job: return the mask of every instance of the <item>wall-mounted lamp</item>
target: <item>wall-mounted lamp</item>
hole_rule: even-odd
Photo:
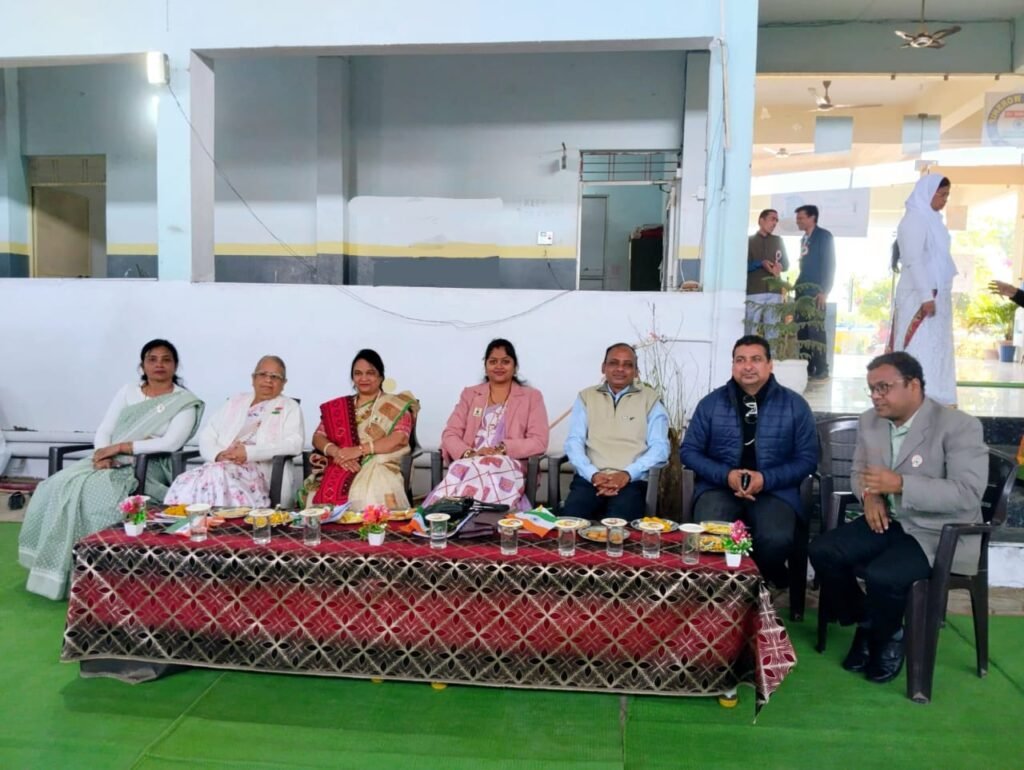
[[[563,141],[561,144],[562,149],[561,162],[561,169],[564,170],[567,168],[567,150],[566,146]]]
[[[167,84],[169,81],[169,63],[167,55],[161,52],[148,52],[146,55],[146,63],[147,79],[150,84],[157,85]]]

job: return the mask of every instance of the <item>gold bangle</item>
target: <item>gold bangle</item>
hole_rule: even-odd
[[[371,455],[375,454],[374,440],[373,442],[372,438],[369,442],[369,447],[370,451],[369,454]]]
[[[321,452],[324,456],[329,457],[328,452],[328,448],[336,445],[332,442],[329,441],[322,447]]]

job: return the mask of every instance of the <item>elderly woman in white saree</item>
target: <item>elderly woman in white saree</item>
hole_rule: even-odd
[[[952,317],[952,280],[958,273],[951,255],[951,239],[940,213],[948,201],[951,185],[947,178],[929,174],[919,179],[906,203],[906,212],[897,229],[897,240],[902,267],[894,301],[890,348],[895,351],[904,351],[914,356],[922,365],[930,398],[948,406],[955,406],[957,399]]]
[[[55,474],[41,483],[31,498],[19,536],[19,563],[30,570],[26,589],[54,600],[65,596],[70,571],[72,547],[77,540],[119,522],[122,516],[117,506],[120,501],[133,492],[137,483],[131,459],[132,455],[179,450],[194,433],[202,415],[203,403],[193,394],[179,385],[177,375],[178,353],[170,341],[151,340],[141,351],[142,381],[128,384],[119,390],[96,432],[94,454]],[[163,499],[170,481],[170,461],[153,459],[148,465],[144,493],[157,500]]]
[[[295,455],[302,451],[304,436],[303,418],[298,402],[281,394],[287,379],[283,359],[276,356],[264,356],[257,364],[252,376],[253,390],[231,397],[210,419],[199,433],[200,453],[206,464],[177,476],[165,499],[168,504],[204,503],[217,506],[265,507],[270,504],[269,489],[273,458],[277,455]],[[295,488],[289,462],[282,483],[281,500],[290,500]]]

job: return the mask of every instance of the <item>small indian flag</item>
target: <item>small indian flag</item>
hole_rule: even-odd
[[[529,511],[510,513],[508,518],[515,518],[523,523],[523,528],[528,531],[539,536],[544,536],[554,527],[557,517],[550,511],[541,505],[536,508]]]
[[[399,531],[412,534],[425,534],[428,530],[424,516],[422,507],[418,507],[413,517],[408,523],[401,527],[399,527]]]

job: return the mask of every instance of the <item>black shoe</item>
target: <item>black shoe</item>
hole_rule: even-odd
[[[863,673],[867,668],[870,657],[870,631],[858,625],[850,649],[841,664],[845,670],[857,673]]]
[[[865,673],[868,680],[879,684],[886,683],[898,676],[902,668],[905,654],[903,631],[902,630],[885,642],[872,644],[872,654]]]

